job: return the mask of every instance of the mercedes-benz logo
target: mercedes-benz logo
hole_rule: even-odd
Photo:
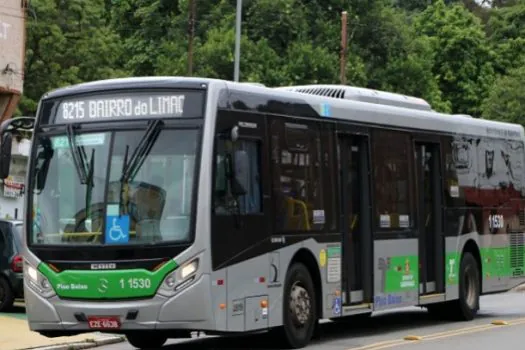
[[[99,285],[98,290],[100,293],[105,293],[108,289],[109,285],[109,281],[106,279],[101,277]]]

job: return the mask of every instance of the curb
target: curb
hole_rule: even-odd
[[[106,336],[93,339],[88,338],[83,341],[78,341],[69,343],[65,343],[47,346],[42,346],[19,349],[20,350],[80,350],[94,348],[102,346],[120,343],[126,341],[125,336]]]

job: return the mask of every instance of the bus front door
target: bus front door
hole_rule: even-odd
[[[442,201],[443,197],[441,169],[440,143],[416,142],[416,167],[418,182],[419,231],[420,280],[420,295],[437,294],[444,293],[444,242]]]
[[[341,218],[343,237],[343,268],[342,275],[343,291],[342,296],[344,305],[367,303],[372,301],[372,246],[370,230],[370,189],[368,151],[368,137],[344,134],[339,137],[339,163],[342,213]]]

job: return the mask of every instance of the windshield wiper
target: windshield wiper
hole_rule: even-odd
[[[126,202],[125,206],[122,210],[123,214],[126,215],[127,213],[128,199],[127,194],[128,188],[124,189],[125,184],[122,180],[122,177],[121,179],[121,184],[119,194],[119,211],[120,211],[122,207],[123,197],[124,191],[126,191]],[[126,145],[126,148],[123,161],[122,168],[122,174],[124,174],[126,169],[126,165],[128,161],[129,147],[129,145]]]
[[[130,159],[128,165],[124,164],[125,169],[122,174],[120,181],[123,183],[129,181],[129,179],[133,179],[138,171],[141,167],[145,159],[151,150],[157,139],[161,131],[161,129],[164,124],[161,120],[153,120],[150,124],[144,134]]]
[[[87,172],[85,166],[83,155],[80,151],[81,147],[77,146],[75,140],[76,136],[74,132],[74,124],[69,124],[66,128],[67,135],[69,143],[71,154],[72,152],[73,159],[77,173],[79,177],[81,184],[87,184]]]
[[[94,161],[95,149],[92,149],[90,161],[88,171],[86,185],[87,183],[86,190],[86,218],[90,218],[91,206],[92,190],[94,186],[93,178],[94,172]]]

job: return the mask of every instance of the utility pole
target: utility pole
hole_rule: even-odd
[[[347,12],[343,10],[342,14],[342,18],[341,37],[341,44],[340,67],[340,80],[342,85],[346,85],[346,64],[347,58],[346,60],[347,48]]]
[[[188,76],[192,76],[193,74],[193,44],[195,32],[196,5],[196,0],[190,0],[189,3],[189,31],[188,64]]]
[[[237,0],[236,15],[236,31],[235,46],[234,77],[234,81],[239,82],[240,58],[241,33],[242,13],[242,0]]]

